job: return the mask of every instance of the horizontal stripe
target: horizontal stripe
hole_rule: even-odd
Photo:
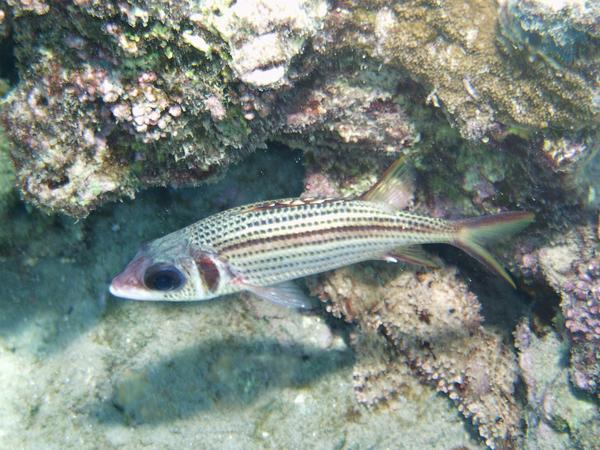
[[[252,239],[220,248],[220,252],[225,253],[250,247],[266,243],[285,241],[292,239],[297,240],[305,239],[316,236],[321,237],[321,236],[334,235],[338,234],[340,238],[344,238],[342,234],[347,233],[351,234],[359,232],[371,233],[376,231],[385,232],[392,232],[398,234],[407,235],[411,233],[431,233],[431,229],[413,228],[408,228],[404,225],[391,226],[375,225],[361,225],[359,226],[342,226],[334,228],[313,230],[288,234],[274,235]],[[325,241],[333,241],[330,238]]]
[[[280,201],[260,203],[222,212],[191,225],[186,230],[192,247],[213,251],[228,264],[232,272],[243,277],[247,282],[262,286],[321,272],[368,259],[377,259],[398,246],[450,240],[454,230],[451,222],[402,212],[392,211],[385,205],[357,200],[330,200],[314,203],[288,199]],[[229,288],[226,284],[218,287],[219,293],[224,292]]]

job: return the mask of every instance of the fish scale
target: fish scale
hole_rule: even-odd
[[[188,227],[193,246],[211,249],[229,264],[231,271],[249,283],[264,286],[329,270],[368,259],[376,259],[397,247],[435,241],[446,241],[452,238],[453,227],[446,221],[392,210],[386,205],[358,200],[333,199],[315,200],[284,199],[277,202],[263,202],[223,212]]]

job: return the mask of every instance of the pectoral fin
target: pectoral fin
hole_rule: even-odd
[[[311,309],[315,307],[316,302],[311,299],[302,291],[298,285],[291,281],[289,281],[270,286],[256,286],[242,283],[243,289],[251,292],[258,297],[264,300],[290,308],[307,309]]]
[[[415,245],[412,246],[400,247],[391,252],[384,255],[382,259],[389,262],[395,262],[402,261],[407,263],[419,265],[430,268],[437,268],[441,266],[435,261],[423,250],[421,246]]]

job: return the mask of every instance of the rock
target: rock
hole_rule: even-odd
[[[395,269],[365,270],[349,267],[321,277],[312,285],[314,293],[327,303],[327,309],[337,317],[358,324],[361,332],[353,341],[359,363],[354,371],[355,389],[359,400],[368,405],[390,400],[409,391],[415,376],[438,391],[447,394],[465,417],[470,418],[487,445],[492,448],[516,445],[521,439],[520,421],[521,409],[515,399],[514,387],[517,377],[516,357],[510,348],[503,343],[500,335],[482,326],[478,300],[457,277],[454,269],[446,269],[423,273],[409,271],[399,272]]]
[[[598,246],[598,239],[594,232],[592,223],[587,226],[572,230],[558,238],[554,243],[542,248],[537,252],[542,273],[551,287],[560,295],[562,312],[564,323],[571,345],[571,382],[578,388],[597,395],[600,388],[600,261],[597,256]]]
[[[494,147],[514,148],[513,138],[524,139],[521,151],[513,151],[514,165],[558,182],[569,194],[576,176],[562,178],[559,173],[595,174],[597,98],[594,46],[596,9],[583,10],[575,6],[554,10],[540,2],[505,2],[499,10],[492,0],[452,1],[434,5],[422,0],[403,2],[343,2],[332,7],[322,0],[300,0],[284,3],[269,0],[213,1],[197,4],[141,2],[136,4],[77,1],[68,8],[44,2],[0,1],[5,23],[9,22],[21,79],[3,106],[0,116],[12,144],[11,151],[23,197],[41,209],[82,217],[104,202],[134,195],[142,187],[161,185],[192,185],[216,178],[230,165],[272,139],[313,152],[327,166],[342,151],[353,167],[359,155],[367,152],[362,183],[347,193],[355,193],[367,185],[390,159],[400,153],[414,155],[428,161],[428,172],[444,166],[433,162],[448,159],[452,146],[474,147],[491,162],[481,176],[475,169],[466,175],[465,187],[475,193],[476,209],[498,193],[495,185],[512,176],[500,173]],[[576,183],[575,195],[595,204],[597,187]],[[535,64],[522,64],[523,54],[536,56]],[[531,191],[517,186],[513,192],[526,198]],[[53,32],[56,22],[65,30],[59,35]],[[548,71],[549,60],[561,63]]]
[[[516,346],[519,350],[519,364],[526,387],[528,402],[532,412],[525,416],[528,425],[526,439],[527,447],[535,449],[550,448],[593,448],[597,437],[597,425],[600,419],[597,408],[593,399],[576,395],[571,388],[567,368],[564,363],[564,359],[568,354],[568,343],[561,340],[559,335],[551,330],[545,330],[545,335],[538,337],[532,332],[527,323],[521,322],[515,331]]]

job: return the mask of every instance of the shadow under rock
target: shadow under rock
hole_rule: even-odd
[[[37,212],[28,212],[20,201],[6,216],[9,240],[3,242],[0,251],[0,309],[0,338],[7,346],[15,351],[23,350],[44,355],[64,346],[69,340],[94,324],[104,308],[100,301],[102,291],[106,291],[106,285],[94,272],[94,261],[88,257],[83,239],[83,227],[72,220],[61,216],[47,217]]]
[[[182,351],[167,359],[152,363],[139,370],[130,369],[114,377],[112,394],[109,399],[92,404],[90,414],[97,422],[108,424],[152,424],[173,421],[191,416],[201,412],[226,412],[232,409],[242,409],[250,406],[269,391],[287,388],[302,388],[328,374],[349,366],[355,361],[351,351],[324,350],[293,345],[283,345],[274,340],[249,341],[235,338],[223,341],[208,341]]]
[[[503,279],[498,275],[489,271],[477,261],[462,251],[449,245],[430,245],[429,248],[442,257],[447,264],[452,264],[459,268],[459,272],[467,281],[470,289],[477,297],[481,305],[481,311],[485,325],[493,325],[505,330],[509,337],[521,318],[528,315],[531,305],[531,301],[525,293],[518,289],[514,289]],[[493,254],[493,246],[489,247]]]
[[[150,189],[139,193],[136,199],[106,205],[92,213],[85,221],[77,222],[70,218],[61,216],[49,217],[36,211],[30,212],[21,201],[6,216],[10,241],[0,244],[0,340],[15,351],[27,351],[45,356],[66,348],[71,341],[99,322],[105,313],[109,281],[129,262],[143,241],[155,239],[215,212],[252,201],[297,195],[302,191],[303,167],[299,162],[303,154],[274,145],[270,150],[258,151],[230,170],[229,174],[217,183],[184,189]],[[263,181],[268,174],[269,184]]]

